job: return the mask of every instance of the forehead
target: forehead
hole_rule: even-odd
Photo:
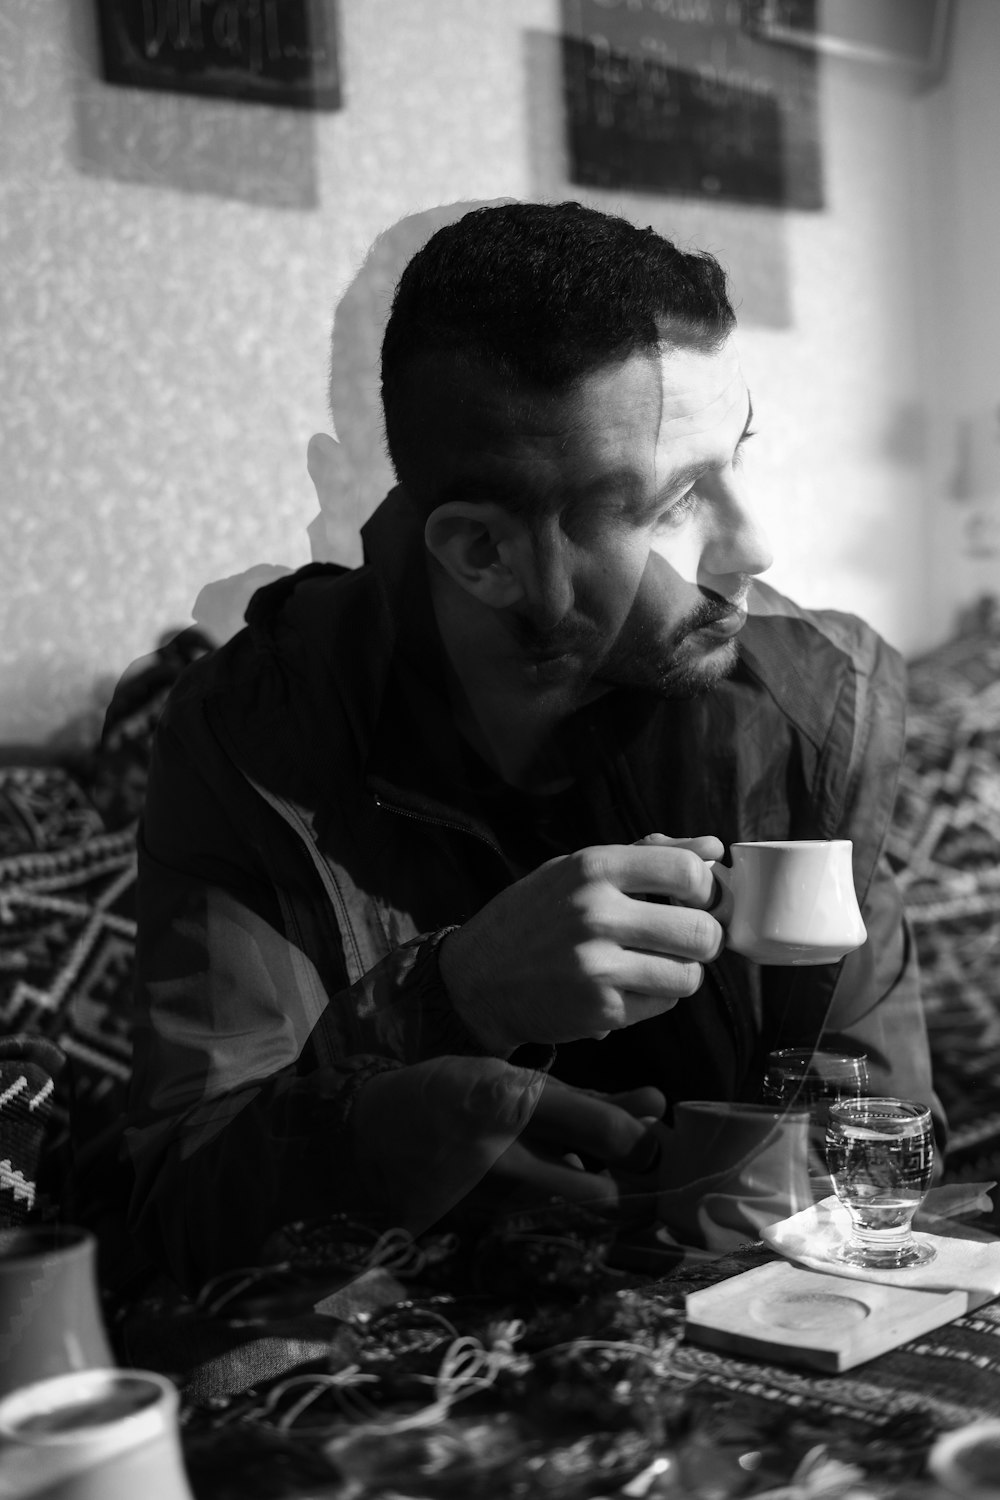
[[[585,502],[591,494],[605,501],[612,491],[642,496],[669,484],[671,475],[687,468],[729,462],[747,418],[747,392],[734,342],[730,338],[717,350],[705,353],[689,349],[641,352],[586,374],[568,392],[512,391],[486,369],[440,369],[416,398],[423,407],[424,464],[434,470],[434,489],[453,498],[466,486],[501,501],[514,490],[521,505],[534,497],[543,506]]]
[[[577,390],[574,434],[572,467],[577,483],[592,481],[605,486],[617,475],[659,488],[680,472],[729,462],[747,418],[747,391],[735,345],[730,340],[713,352],[674,348],[655,354],[630,356],[617,370],[601,370],[588,377]]]

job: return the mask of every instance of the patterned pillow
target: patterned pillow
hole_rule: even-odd
[[[188,663],[212,648],[200,631],[167,631],[154,653],[134,665],[121,679],[108,710],[100,742],[74,761],[74,773],[59,766],[0,767],[0,1038],[18,1033],[55,1042],[67,1061],[56,1083],[39,1182],[57,1196],[81,1150],[117,1128],[124,1109],[131,1069],[131,993],[135,940],[135,825],[141,810],[154,728],[172,684]],[[111,1159],[98,1150],[96,1176],[108,1178]]]
[[[987,600],[960,637],[911,666],[907,746],[889,847],[918,945],[937,1089],[949,1114],[951,1129],[948,1176],[957,1179],[1000,1178],[1000,631],[994,607]]]
[[[16,1226],[43,1215],[43,1199],[38,1187],[56,1078],[64,1066],[64,1059],[58,1048],[41,1038],[29,1036],[0,1037],[0,1230]]]
[[[56,1084],[50,1128],[50,1150],[64,1148],[71,1102],[76,1140],[87,1139],[115,1121],[121,1110],[130,1070],[129,1009],[135,930],[134,907],[135,854],[133,826],[105,833],[100,816],[78,783],[64,769],[49,767],[0,767],[0,1037],[19,1033],[47,1039],[57,1045],[68,1062]]]

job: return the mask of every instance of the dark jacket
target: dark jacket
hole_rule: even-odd
[[[450,1007],[434,958],[439,933],[463,921],[524,870],[524,848],[511,846],[502,818],[503,800],[453,728],[427,588],[420,527],[397,491],[365,527],[366,565],[353,571],[313,564],[255,594],[242,633],[187,671],[172,694],[157,735],[140,845],[138,976],[134,1078],[128,1136],[136,1177],[130,1223],[149,1249],[185,1284],[247,1260],[282,1222],[324,1215],[365,1201],[349,1125],[354,1094],[374,1070],[485,1052]],[[882,852],[902,746],[905,680],[899,657],[859,620],[832,612],[810,613],[757,584],[735,674],[703,697],[678,703],[639,693],[612,693],[574,723],[580,807],[577,845],[630,842],[652,831],[723,839],[850,838],[869,942],[838,965],[766,970],[728,951],[708,967],[702,991],[670,1012],[606,1039],[514,1054],[514,1068],[549,1068],[572,1083],[609,1090],[655,1082],[669,1098],[756,1099],[767,1048],[836,1034],[862,1043],[873,1064],[873,1091],[928,1098],[931,1084],[915,963],[895,884]]]

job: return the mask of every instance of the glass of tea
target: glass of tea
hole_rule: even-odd
[[[923,1265],[935,1257],[934,1249],[913,1236],[912,1220],[930,1186],[935,1152],[930,1111],[923,1103],[885,1097],[840,1100],[830,1105],[826,1136],[827,1162],[835,1194],[851,1217],[851,1237],[837,1252],[839,1258],[851,1265],[869,1269],[891,1269]]]
[[[808,1112],[808,1174],[814,1186],[814,1196],[825,1197],[830,1191],[826,1162],[826,1132],[830,1104],[844,1098],[857,1098],[869,1093],[868,1061],[864,1054],[822,1050],[806,1047],[788,1047],[768,1053],[761,1097],[763,1103],[777,1110],[802,1109]]]

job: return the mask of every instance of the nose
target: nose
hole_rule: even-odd
[[[773,555],[765,534],[753,516],[739,488],[734,485],[727,487],[722,502],[711,508],[708,524],[710,528],[704,536],[699,565],[699,581],[715,580],[736,575],[760,575],[772,565]]]

